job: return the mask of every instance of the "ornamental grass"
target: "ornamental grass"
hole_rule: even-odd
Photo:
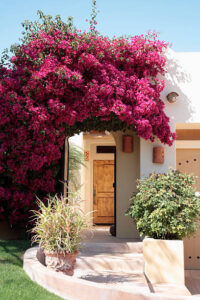
[[[32,230],[33,235],[32,242],[38,243],[40,247],[49,252],[60,253],[73,253],[78,251],[81,241],[81,235],[84,229],[89,228],[89,214],[84,214],[80,208],[80,202],[77,202],[77,197],[71,196],[69,201],[67,204],[67,199],[61,196],[61,198],[57,195],[53,196],[48,196],[47,203],[45,204],[40,200],[38,198],[37,203],[39,208],[37,211],[33,211],[35,224],[34,228]]]

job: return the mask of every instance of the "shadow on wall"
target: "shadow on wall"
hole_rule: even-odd
[[[148,239],[144,240],[143,251],[145,262],[145,273],[149,280],[153,283],[171,283],[184,284],[184,269],[183,246],[182,241],[172,240],[165,240]]]
[[[165,88],[162,94],[162,97],[165,101],[167,109],[170,111],[170,117],[174,117],[176,123],[179,122],[187,122],[195,112],[194,104],[193,106],[192,101],[193,100],[189,97],[189,93],[191,87],[192,79],[191,73],[184,68],[174,52],[170,48],[166,54],[167,61],[166,64],[166,68],[167,72],[165,76]],[[177,103],[167,105],[169,104],[166,101],[166,97],[168,93],[173,92],[171,91],[177,92],[179,95]],[[189,92],[186,94],[185,91]]]

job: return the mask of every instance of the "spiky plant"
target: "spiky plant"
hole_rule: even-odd
[[[52,196],[48,196],[46,205],[40,200],[37,201],[38,206],[38,210],[33,212],[35,224],[34,228],[32,230],[33,235],[32,242],[38,243],[40,247],[49,252],[60,253],[73,253],[78,251],[81,241],[81,235],[83,230],[89,227],[89,214],[91,213],[84,214],[80,208],[79,204],[77,200],[76,194],[71,194],[69,198],[67,203],[65,197],[58,197],[58,195]]]

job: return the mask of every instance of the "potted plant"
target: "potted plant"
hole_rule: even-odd
[[[170,169],[168,173],[162,174],[151,174],[148,178],[143,178],[138,181],[138,193],[132,196],[130,206],[127,213],[136,223],[137,228],[141,235],[145,236],[143,243],[143,251],[145,266],[145,273],[152,283],[184,283],[184,252],[182,238],[189,237],[194,234],[198,227],[198,223],[200,212],[200,202],[199,198],[195,196],[195,191],[193,187],[194,181],[194,176],[183,174],[178,171]]]
[[[88,213],[86,216],[80,209],[78,203],[74,201],[74,197],[70,197],[71,199],[67,204],[65,197],[49,196],[46,205],[38,199],[37,203],[39,208],[38,211],[34,211],[35,226],[32,230],[33,236],[32,241],[40,244],[38,246],[44,249],[46,266],[56,271],[61,271],[68,275],[72,276],[74,272],[74,267],[76,262],[76,258],[81,241],[81,235],[83,230],[89,226],[88,217]]]

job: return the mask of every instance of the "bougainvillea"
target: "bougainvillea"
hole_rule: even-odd
[[[30,210],[34,208],[35,195],[44,195],[55,191],[55,179],[57,167],[65,137],[81,131],[96,129],[121,130],[128,127],[136,131],[141,138],[153,140],[155,136],[163,143],[171,145],[175,137],[169,126],[169,119],[164,112],[164,104],[160,98],[160,94],[164,87],[164,81],[158,78],[158,74],[164,74],[165,60],[163,56],[163,51],[167,46],[165,42],[157,40],[155,36],[135,36],[129,39],[123,38],[110,39],[97,34],[93,30],[88,33],[72,29],[68,26],[62,27],[59,20],[37,30],[29,26],[27,38],[20,46],[16,47],[11,67],[2,66],[0,70],[0,193],[0,217],[9,216],[10,223],[24,223]]]

